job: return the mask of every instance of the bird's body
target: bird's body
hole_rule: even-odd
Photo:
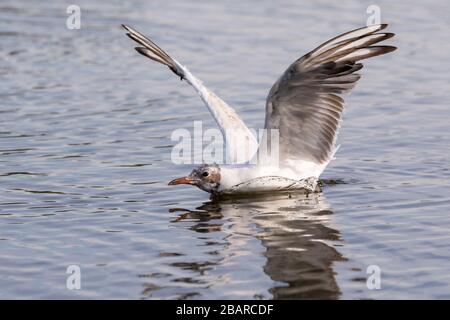
[[[300,190],[307,193],[319,191],[318,181],[316,177],[312,177],[301,179],[293,178],[289,178],[283,173],[276,172],[274,175],[258,174],[258,171],[247,176],[244,175],[237,178],[239,176],[230,175],[226,175],[223,183],[218,189],[216,193],[219,194],[225,194],[230,195],[244,193],[255,193],[275,191],[298,191]]]
[[[203,165],[196,169],[188,176],[173,180],[169,184],[191,184],[213,194],[224,194],[301,189],[309,191],[318,191],[317,181],[319,177],[333,158],[336,151],[336,139],[344,106],[343,93],[352,89],[361,76],[355,73],[363,68],[360,60],[394,51],[396,47],[372,45],[392,37],[393,33],[378,32],[388,27],[385,23],[357,29],[343,34],[326,42],[294,62],[282,75],[273,86],[268,95],[266,105],[265,132],[260,146],[254,136],[234,110],[206,87],[188,69],[172,58],[152,41],[128,26],[122,26],[128,31],[127,35],[142,46],[135,49],[141,54],[169,67],[174,73],[194,87],[207,107],[221,130],[226,144],[227,158],[231,165]]]
[[[308,163],[304,162],[302,167],[297,164],[293,165],[284,164],[283,166],[277,165],[242,164],[234,165],[220,165],[221,179],[220,185],[217,191],[220,193],[230,193],[251,192],[277,190],[282,190],[305,189],[308,191],[313,191],[317,190],[317,180],[326,165],[318,166],[312,163]],[[296,168],[301,168],[301,171]]]

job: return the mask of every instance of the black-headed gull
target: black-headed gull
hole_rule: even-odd
[[[361,76],[355,73],[364,66],[357,61],[394,51],[397,47],[374,45],[395,35],[393,33],[379,32],[387,27],[387,23],[360,28],[340,35],[324,43],[291,64],[270,90],[266,103],[265,129],[276,131],[278,161],[264,161],[261,157],[262,146],[258,147],[258,143],[255,137],[232,108],[202,84],[189,70],[174,59],[152,41],[127,25],[122,26],[128,31],[127,35],[142,46],[135,48],[139,53],[169,67],[174,73],[194,87],[206,105],[221,130],[225,141],[228,158],[233,164],[223,165],[212,165],[204,164],[193,170],[188,176],[172,180],[168,185],[190,184],[210,193],[217,194],[301,189],[309,191],[317,190],[318,178],[332,159],[336,150],[336,139],[344,106],[344,101],[341,94],[352,89]],[[266,133],[266,146],[271,146],[272,134]],[[259,155],[257,163],[250,160]],[[266,150],[270,148],[265,147],[265,154],[273,154]]]

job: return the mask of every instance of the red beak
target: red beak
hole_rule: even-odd
[[[195,185],[195,181],[192,179],[188,177],[182,177],[173,180],[168,183],[168,185],[175,185],[184,184]]]

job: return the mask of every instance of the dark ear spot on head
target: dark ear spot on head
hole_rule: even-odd
[[[215,170],[210,174],[210,178],[209,176],[211,182],[214,183],[220,183],[221,175],[220,176],[220,172],[219,170]]]

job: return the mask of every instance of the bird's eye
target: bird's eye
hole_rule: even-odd
[[[204,177],[206,177],[210,174],[206,171],[202,173],[203,178]]]

